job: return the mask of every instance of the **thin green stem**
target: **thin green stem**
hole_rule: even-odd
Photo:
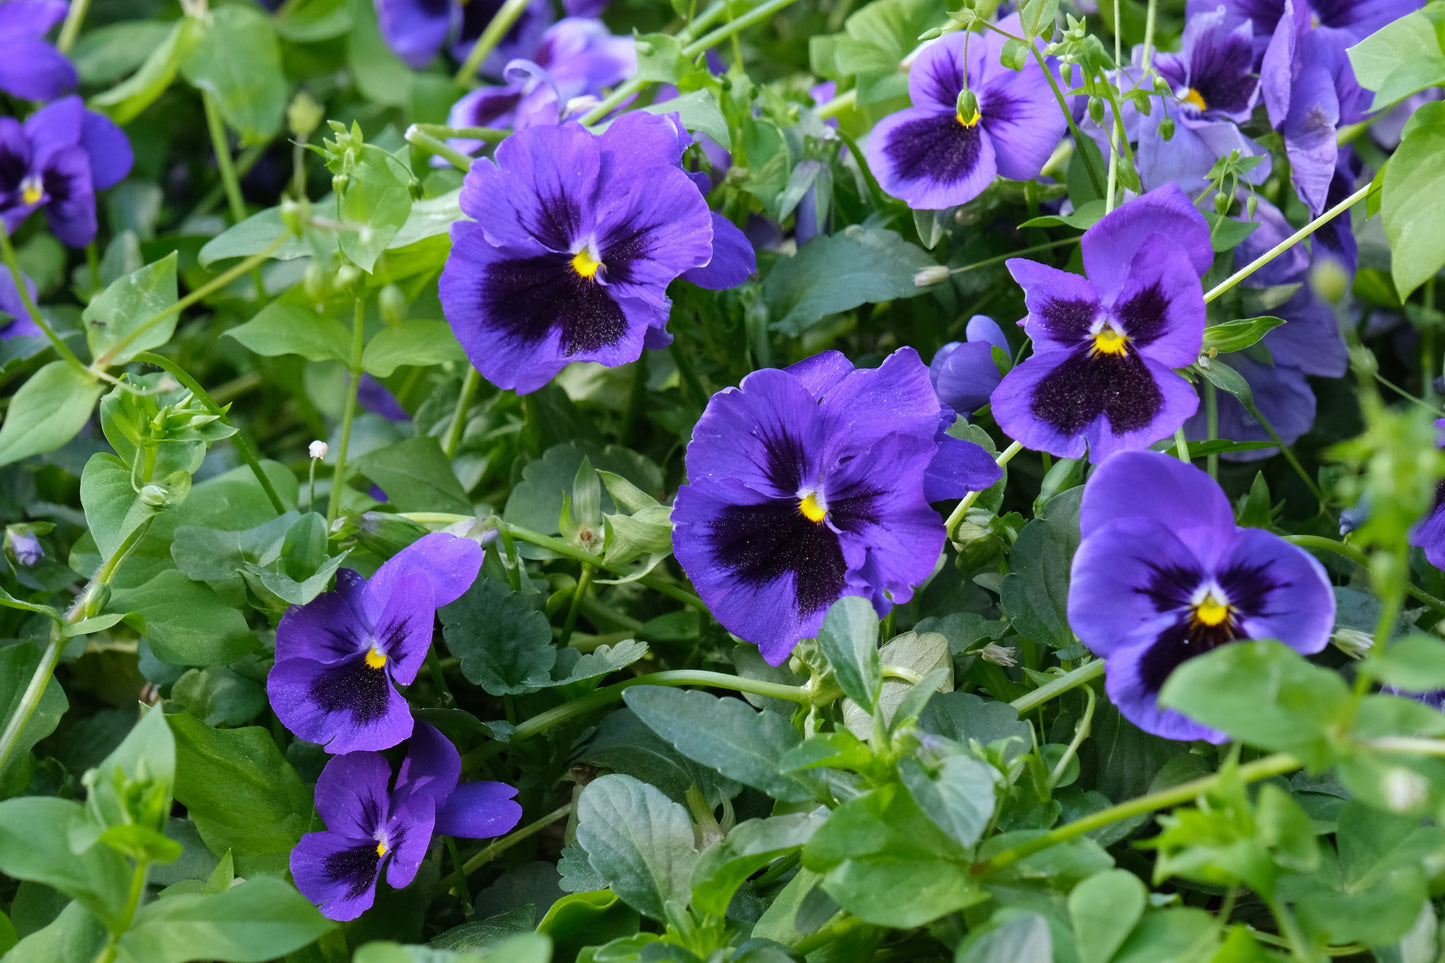
[[[405,139],[408,143],[432,154],[442,157],[458,169],[465,172],[470,170],[472,159],[463,154],[440,139],[422,131],[414,124],[405,132]]]
[[[1367,184],[1331,208],[1230,276],[1206,293],[1204,299],[1207,305],[1270,262],[1276,257],[1316,231],[1368,195],[1371,185]]]
[[[982,491],[970,491],[960,501],[946,521],[945,525],[947,538],[951,539],[968,511],[981,495]],[[1022,443],[1015,441],[995,458],[996,463],[1001,467],[1006,466],[1023,447]]]
[[[1057,240],[1035,245],[1016,251],[992,257],[955,268],[950,269],[951,274],[962,273],[1005,261],[1009,259],[1064,246],[1077,245],[1080,240],[1079,236]]]
[[[1095,659],[1060,676],[1009,703],[1019,714],[1023,715],[1061,695],[1093,680],[1104,674],[1105,662],[1101,659]]]
[[[56,48],[63,54],[69,54],[77,38],[88,12],[90,0],[72,0],[56,43]]]
[[[58,335],[41,314],[30,294],[21,270],[5,224],[0,220],[0,253],[9,272],[21,302],[32,321],[37,325],[50,341],[62,359],[83,371],[88,371],[85,365]]]
[[[574,590],[563,625],[560,641],[564,647],[569,645],[580,607],[590,585],[596,569],[593,565],[584,563]]]
[[[193,377],[176,363],[154,352],[144,352],[136,357],[136,361],[154,365],[165,370],[190,391],[211,413],[216,415],[236,429],[234,443],[238,453],[253,473],[271,505],[278,515],[285,513],[286,509],[260,464],[259,453],[247,434],[231,422],[225,409],[221,407]]]
[[[222,288],[267,260],[287,242],[288,235],[283,235],[275,239],[260,252],[250,256],[149,318],[120,341],[106,354],[96,359],[95,365],[102,368],[111,363],[111,359],[117,356],[139,337],[151,328]]]
[[[1268,419],[1259,409],[1252,399],[1247,400],[1239,399],[1250,415],[1255,418],[1266,431],[1285,459],[1316,499],[1320,509],[1324,510],[1326,499],[1318,484],[1309,475],[1293,452],[1291,447],[1283,441]]]
[[[95,958],[95,963],[112,963],[117,957],[119,940],[130,927],[139,908],[144,894],[149,866],[149,860],[139,860],[135,865],[129,890],[127,903],[122,913],[118,927],[109,931],[106,943]]]
[[[1145,34],[1143,45],[1142,65],[1144,73],[1147,75],[1150,69],[1153,50],[1153,42],[1156,24],[1156,12],[1157,0],[1148,0],[1146,14]]]
[[[493,842],[466,862],[463,868],[464,875],[469,875],[510,847],[532,836],[571,813],[572,807],[571,802]]]
[[[1182,426],[1175,431],[1175,448],[1178,457],[1184,464],[1189,464],[1191,461],[1187,438],[1186,440]]]
[[[857,89],[851,89],[836,96],[831,100],[817,108],[816,113],[820,118],[826,119],[835,117],[856,106],[857,98]]]
[[[203,107],[220,177],[234,225],[246,220],[247,213],[223,121],[210,91],[201,89]],[[264,282],[257,267],[252,274],[258,300],[265,300]]]
[[[480,377],[476,368],[468,364],[459,393],[452,420],[443,449],[449,459],[454,458],[458,450],[464,431],[467,413],[479,387]]]
[[[692,59],[704,53],[715,45],[756,24],[768,21],[792,4],[795,0],[768,0],[741,16],[713,30],[685,46],[682,51],[685,58]]]
[[[455,138],[482,141],[488,143],[498,143],[512,133],[509,129],[485,127],[452,127],[441,124],[416,123],[408,129],[436,138],[443,139]]]
[[[0,772],[3,772],[22,732],[36,709],[52,677],[67,640],[57,624],[52,627],[51,637],[42,654],[41,660],[28,683],[19,703],[0,737]]]
[[[475,78],[486,57],[493,51],[529,5],[530,0],[506,0],[487,25],[453,79],[454,85],[465,86]]]
[[[1050,831],[1030,841],[1003,851],[973,867],[973,872],[978,875],[990,873],[1015,864],[1031,855],[1098,829],[1129,818],[1188,802],[1215,787],[1221,780],[1221,775],[1217,773],[1117,804]],[[1248,783],[1299,769],[1302,763],[1293,756],[1281,753],[1268,756],[1239,766],[1232,777]]]
[[[328,527],[333,523],[339,513],[342,491],[345,486],[345,471],[351,431],[357,408],[364,346],[364,302],[359,296],[356,300],[353,323],[351,359],[348,366],[349,378],[336,461],[333,475],[327,515]]]
[[[1085,687],[1086,703],[1084,715],[1076,725],[1075,732],[1065,751],[1050,772],[1046,782],[1048,789],[1052,791],[1062,777],[1069,761],[1075,757],[1082,742],[1089,735],[1097,700],[1092,688]]]
[[[1218,438],[1218,404],[1217,389],[1213,383],[1205,380],[1205,398],[1207,433],[1207,439],[1212,442]],[[1217,453],[1210,453],[1206,459],[1207,472],[1213,478],[1217,480],[1218,475],[1219,457]]]

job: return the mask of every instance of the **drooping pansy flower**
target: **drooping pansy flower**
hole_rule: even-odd
[[[1034,343],[1034,354],[1007,374],[991,395],[992,413],[1002,429],[1027,447],[1070,458],[1088,456],[1097,463],[1118,450],[1144,447],[1174,432],[1196,410],[1199,400],[1193,388],[1173,370],[1194,363],[1202,346],[1205,311],[1201,278],[1213,261],[1207,222],[1177,187],[1171,185],[1145,194],[1118,207],[1086,231],[1080,243],[1086,278],[1023,258],[1005,262],[1014,279],[1024,288],[1028,316],[1020,322]]]
[[[398,58],[414,69],[424,68],[446,46],[457,62],[463,62],[487,26],[504,5],[503,0],[373,0],[382,37]],[[552,19],[548,0],[530,0],[517,19],[482,63],[480,72],[489,76],[500,76],[505,64],[516,57],[531,57]]]
[[[675,555],[715,617],[733,634],[757,645],[770,665],[782,663],[798,641],[816,634],[828,606],[845,594],[867,597],[881,615],[912,596],[913,587],[931,575],[946,537],[941,517],[928,503],[990,486],[1002,472],[982,448],[943,433],[956,417],[935,395],[926,368],[913,348],[901,348],[876,369],[856,369],[840,352],[825,352],[789,368],[758,370],[712,398],[695,429],[685,457],[689,483],[679,489],[673,511]]]
[[[461,760],[455,747],[431,725],[418,723],[394,783],[391,766],[379,752],[359,751],[336,756],[327,763],[316,783],[315,805],[328,829],[304,835],[292,851],[290,863],[297,888],[331,920],[353,920],[374,903],[377,880],[384,874],[392,888],[403,888],[412,882],[435,834],[484,839],[507,832],[520,820],[521,808],[512,798],[517,790],[501,782],[458,783]]]
[[[969,319],[965,331],[966,341],[946,343],[936,352],[929,369],[931,382],[943,403],[966,417],[988,402],[990,394],[1003,378],[994,351],[1000,351],[1006,360],[1010,355],[1009,345],[1001,329],[992,319],[981,314]]]
[[[50,101],[77,85],[77,73],[70,61],[45,39],[47,32],[66,18],[69,5],[65,0],[3,0],[0,4],[0,92],[23,100]]]
[[[1156,697],[1172,671],[1188,659],[1241,639],[1275,638],[1306,655],[1320,651],[1329,643],[1336,601],[1323,567],[1303,550],[1264,530],[1236,526],[1227,496],[1205,472],[1156,451],[1122,452],[1100,465],[1086,485],[1080,515],[1082,540],[1072,562],[1067,612],[1070,625],[1090,650],[1106,660],[1106,691],[1121,713],[1141,729],[1170,739],[1224,741],[1224,734],[1159,705]]]
[[[755,268],[751,247],[738,229],[710,211],[694,181],[678,165],[689,138],[672,117],[633,111],[616,119],[600,137],[576,123],[530,127],[507,138],[497,148],[496,161],[478,160],[467,174],[460,197],[461,211],[477,220],[452,224],[452,250],[438,284],[445,315],[472,363],[492,384],[524,393],[539,388],[572,361],[594,361],[613,366],[636,360],[644,348],[669,344],[667,284],[680,276],[706,287],[729,287],[742,281]]]
[[[278,718],[293,733],[334,753],[384,749],[399,743],[412,733],[413,721],[408,704],[394,686],[413,682],[431,643],[436,610],[460,597],[474,581],[482,563],[483,549],[474,541],[436,532],[421,538],[384,563],[368,581],[349,568],[338,572],[336,589],[303,606],[291,607],[282,619],[276,631],[276,662],[267,679],[268,696]]]
[[[1029,60],[1020,72],[1002,66],[999,57],[1006,38],[990,30],[980,34],[961,31],[948,34],[924,48],[910,69],[909,92],[913,106],[881,120],[869,135],[865,158],[883,190],[917,209],[941,209],[964,203],[978,196],[997,175],[1016,180],[1030,180],[1039,174],[1066,129],[1066,121],[1037,62]],[[1017,13],[1001,21],[998,29],[1014,35],[1022,33]]]
[[[110,120],[97,112],[86,110],[79,96],[70,96],[44,106],[22,124],[12,118],[0,117],[0,216],[11,233],[35,211],[45,209],[51,231],[64,243],[73,247],[85,247],[97,231],[95,192],[117,184],[131,170],[133,155],[125,134]]]

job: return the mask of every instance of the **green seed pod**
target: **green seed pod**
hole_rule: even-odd
[[[406,321],[408,313],[408,303],[400,288],[394,284],[386,284],[378,294],[378,307],[380,315],[388,325],[399,325]]]

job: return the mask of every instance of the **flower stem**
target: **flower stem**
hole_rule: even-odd
[[[534,835],[560,819],[567,817],[573,809],[570,802],[539,819],[494,841],[466,862],[462,868],[463,875],[470,874],[502,852],[514,845]]]
[[[1062,675],[1009,703],[1021,716],[1047,702],[1104,674],[1105,662],[1101,659],[1094,659]]]
[[[234,225],[246,220],[247,212],[223,122],[211,92],[202,89],[202,96],[204,111],[220,176]],[[265,300],[264,281],[257,265],[251,270],[258,301]]]
[[[596,567],[589,563],[584,563],[574,590],[562,628],[560,641],[563,646],[569,645],[579,609],[591,583]]]
[[[480,377],[476,368],[468,365],[459,393],[453,416],[453,420],[447,434],[444,451],[449,459],[454,458],[459,447],[464,431],[467,413],[478,389]]]
[[[345,468],[352,426],[355,416],[358,401],[364,345],[364,302],[359,296],[356,300],[353,324],[352,352],[348,367],[349,374],[348,387],[337,450],[337,458],[333,474],[327,514],[328,529],[339,513],[342,491],[344,487]]]
[[[484,60],[497,46],[516,22],[529,4],[531,0],[506,0],[487,25],[469,53],[465,61],[453,79],[454,85],[465,86],[475,78]]]
[[[1372,184],[1367,184],[1311,221],[1294,233],[1227,278],[1205,294],[1204,300],[1207,305],[1270,262],[1276,257],[1316,231],[1368,195]]]
[[[432,154],[442,157],[459,170],[466,172],[470,170],[472,160],[437,137],[422,131],[419,125],[412,124],[406,131],[405,139],[408,143]]]
[[[1175,431],[1175,449],[1179,459],[1185,464],[1191,464],[1191,458],[1187,441],[1182,426]]]
[[[956,530],[968,511],[981,495],[983,491],[970,491],[964,496],[945,522],[946,537],[951,540]],[[1021,442],[1015,441],[995,458],[996,463],[1001,467],[1006,466],[1023,447]]]
[[[69,54],[87,15],[90,0],[72,0],[56,43],[56,48],[63,54]]]

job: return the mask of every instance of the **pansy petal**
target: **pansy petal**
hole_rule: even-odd
[[[388,884],[397,889],[403,888],[413,881],[426,855],[433,837],[436,801],[428,795],[412,796],[399,803],[387,827],[387,840],[389,844],[389,863],[386,876]]]
[[[330,833],[357,840],[370,840],[389,817],[391,808],[389,794],[392,771],[385,758],[377,752],[351,752],[330,758],[317,780],[315,794],[315,806]]]
[[[660,114],[644,111],[629,111],[612,122],[599,138],[599,148],[606,153],[609,166],[619,172],[679,163],[684,151],[693,140],[675,112]]]
[[[397,744],[411,734],[413,723],[408,702],[394,689],[384,669],[371,668],[360,659],[332,666],[306,659],[289,659],[275,664],[267,677],[267,695],[277,716],[290,731],[304,739],[323,745],[330,752],[339,754],[360,750],[381,750]]]
[[[980,124],[969,126],[958,121],[954,114],[911,108],[886,117],[875,126],[869,136],[866,151],[869,167],[884,191],[916,209],[939,210],[965,203],[981,194],[993,180],[997,172],[994,146]]]
[[[939,439],[938,453],[930,463],[924,478],[924,499],[930,502],[961,497],[969,491],[981,491],[991,486],[1002,477],[1002,469],[983,447],[973,442],[945,435]]]
[[[1198,276],[1202,277],[1214,262],[1208,222],[1176,185],[1167,184],[1122,204],[1088,229],[1081,240],[1081,248],[1086,274],[1102,297],[1109,300],[1121,289],[1135,255],[1152,234],[1162,234],[1181,247]]]
[[[76,70],[67,57],[40,38],[20,38],[0,41],[0,91],[22,100],[43,101],[51,100],[74,88],[78,80]],[[18,6],[13,0],[4,7],[4,16],[10,16],[10,7]]]
[[[334,833],[321,832],[305,834],[291,851],[290,866],[296,886],[329,920],[344,921],[354,920],[374,904],[376,883],[381,861],[372,842],[352,840]]]
[[[401,60],[413,69],[420,69],[426,66],[442,48],[451,26],[451,0],[373,0],[381,34],[387,45]]]
[[[795,498],[803,485],[818,479],[824,423],[813,397],[791,373],[765,368],[747,375],[738,389],[726,390],[715,395],[695,426],[685,459],[690,482],[728,479],[737,481],[762,497]]]
[[[1088,451],[1081,428],[1098,418],[1102,409],[1096,399],[1081,394],[1073,399],[1067,418],[1049,410],[1047,394],[1041,416],[1035,398],[1042,385],[1056,377],[1055,372],[1067,364],[1072,369],[1082,355],[1081,351],[1055,349],[1037,352],[1006,374],[990,396],[991,411],[1000,428],[1010,437],[1031,450],[1046,451],[1063,458],[1083,458]]]
[[[335,590],[323,593],[307,604],[288,608],[277,627],[276,636],[276,661],[280,662],[295,658],[305,658],[329,664],[352,660],[365,653],[369,647],[370,625],[362,609],[362,600],[367,582],[351,569],[342,569],[338,572]]]
[[[1165,738],[1184,741],[1203,740],[1218,744],[1226,741],[1227,735],[1189,719],[1176,711],[1162,707],[1158,702],[1159,688],[1150,686],[1145,680],[1150,674],[1146,671],[1150,657],[1160,658],[1160,647],[1169,643],[1156,641],[1121,650],[1106,661],[1106,693],[1124,717],[1144,731]],[[1168,655],[1178,655],[1173,650]]]
[[[1153,234],[1147,238],[1134,256],[1127,275],[1108,312],[1140,353],[1155,361],[1173,368],[1185,367],[1197,361],[1202,345],[1206,311],[1200,279],[1184,251],[1164,234]]]
[[[81,248],[89,244],[94,238],[97,228],[94,191],[89,159],[84,149],[77,146],[63,149],[51,156],[42,175],[46,200],[44,204],[50,229],[57,238],[70,247]]]
[[[595,211],[595,247],[602,264],[599,273],[602,283],[625,297],[647,297],[640,287],[659,293],[684,271],[708,263],[713,251],[713,219],[704,200],[680,167],[633,168],[634,178],[624,183],[612,177],[603,185]]]
[[[1093,473],[1085,489],[1080,514],[1081,535],[1086,540],[1105,525],[1123,519],[1146,519],[1168,528],[1205,570],[1212,570],[1216,557],[1228,547],[1235,529],[1232,507],[1217,483],[1201,470],[1157,451],[1124,451],[1101,464]]]
[[[728,290],[744,282],[756,269],[756,256],[751,243],[739,228],[717,212],[711,212],[713,234],[711,259],[704,265],[687,270],[680,276],[685,280],[709,290]]]
[[[969,83],[965,65],[976,56],[980,64],[971,71],[977,78],[982,62],[987,60],[986,40],[982,35],[965,31],[958,31],[947,34],[923,47],[908,70],[909,94],[913,106],[934,113],[945,113],[951,116],[955,112],[958,95]]]
[[[370,580],[364,597],[368,616],[375,622],[380,622],[381,610],[398,591],[402,580],[419,572],[430,584],[432,603],[438,608],[453,602],[467,591],[476,579],[484,557],[484,550],[477,542],[442,532],[435,532],[424,536],[400,551],[380,567]]]
[[[475,162],[465,178],[459,200],[462,211],[479,222],[489,243],[496,245],[508,245],[531,252],[540,249],[569,254],[594,231],[593,208],[601,162],[597,139],[574,121],[558,125],[530,128],[525,136],[509,136],[498,145],[494,161]],[[454,224],[453,246],[459,246]]]
[[[1228,363],[1249,383],[1255,404],[1284,444],[1291,444],[1311,428],[1316,416],[1316,398],[1303,373],[1292,367],[1280,364],[1272,366],[1258,362],[1241,353],[1227,356]],[[1259,420],[1249,413],[1236,398],[1221,393],[1217,400],[1217,423],[1214,437],[1238,441],[1271,441],[1272,437]],[[1205,412],[1197,411],[1185,425],[1186,438],[1193,441],[1210,438]],[[1271,447],[1223,454],[1226,459],[1234,461],[1258,460],[1277,454],[1278,449]]]
[[[29,116],[24,123],[24,131],[30,142],[35,166],[41,168],[48,166],[51,157],[61,151],[80,145],[85,111],[83,100],[75,94],[47,104]]]
[[[1035,343],[1035,351],[1042,351],[1052,347],[1073,348],[1089,340],[1090,329],[1100,312],[1098,296],[1093,285],[1084,277],[1027,259],[1013,258],[1005,262],[1006,267],[1025,293],[1025,303],[1030,313],[1023,322],[1026,333]]]
[[[106,116],[95,111],[85,110],[81,124],[81,144],[89,155],[93,187],[97,190],[104,190],[118,183],[130,173],[134,159],[128,138],[120,128]]]
[[[933,437],[939,421],[940,405],[927,370],[913,347],[905,346],[891,353],[877,369],[856,369],[833,387],[822,400],[821,412],[828,421],[833,444],[828,449],[864,447],[893,433],[902,433],[926,439]]]
[[[1020,73],[1001,68],[999,78],[985,83],[977,94],[983,127],[994,150],[997,171],[1000,176],[1015,180],[1031,180],[1038,176],[1067,129],[1067,119],[1060,110],[1042,69],[1031,59]]]
[[[1422,548],[1428,561],[1438,569],[1445,570],[1445,509],[1438,505],[1428,515],[1409,531],[1409,543]]]
[[[1238,610],[1240,632],[1251,638],[1275,638],[1305,655],[1319,652],[1327,645],[1334,624],[1335,600],[1329,578],[1320,563],[1306,551],[1263,529],[1240,528],[1228,555],[1220,559],[1214,578]]]
[[[1002,378],[993,356],[993,346],[985,342],[952,342],[941,347],[930,364],[930,376],[940,400],[951,408],[965,415],[972,413],[988,401],[989,396]]]
[[[373,625],[374,649],[383,659],[386,670],[395,682],[406,686],[414,681],[432,641],[437,606],[433,601],[430,583],[425,573],[413,571],[400,577]],[[369,650],[367,658],[374,658]]]
[[[454,745],[435,727],[419,720],[415,725],[408,746],[407,755],[402,762],[396,781],[396,794],[401,800],[419,794],[431,796],[438,808],[456,786],[460,776],[460,756]]]
[[[808,391],[815,401],[819,401],[840,382],[855,370],[855,366],[842,352],[835,350],[827,350],[811,356],[793,364],[783,370],[802,384]]]
[[[481,781],[459,784],[448,797],[437,815],[436,832],[452,836],[477,839],[502,835],[516,826],[522,815],[522,808],[514,799],[518,790],[502,782]]]
[[[1300,197],[1316,216],[1324,210],[1330,185],[1335,173],[1338,151],[1336,128],[1340,118],[1340,108],[1333,77],[1322,67],[1308,66],[1299,71],[1292,88],[1290,110],[1283,127],[1286,151],[1291,167],[1291,178]]]

